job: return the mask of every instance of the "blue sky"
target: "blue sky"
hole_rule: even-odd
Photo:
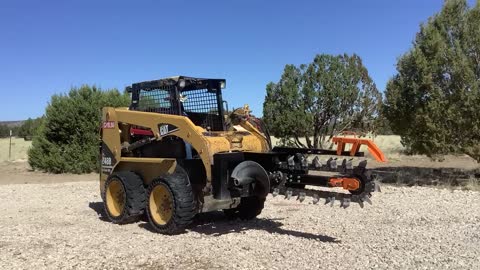
[[[17,0],[0,2],[0,89],[3,101],[0,107],[0,121],[25,119],[41,116],[52,94],[67,92],[71,87],[86,84],[94,84],[103,88],[117,88],[121,90],[134,82],[178,75],[219,78],[227,78],[227,88],[224,93],[224,99],[228,100],[230,107],[238,107],[248,102],[256,115],[261,115],[266,83],[279,79],[285,64],[298,64],[311,62],[315,54],[356,53],[361,56],[378,88],[383,90],[388,79],[395,74],[396,59],[408,50],[421,22],[441,9],[443,0],[365,1],[345,0],[327,1],[162,1],[28,1]]]

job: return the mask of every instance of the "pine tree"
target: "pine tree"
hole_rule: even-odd
[[[403,144],[413,153],[425,154],[431,157],[452,153],[465,153],[480,161],[480,0],[474,8],[469,9],[465,0],[447,0],[440,12],[429,19],[427,23],[422,24],[411,49],[399,59],[397,66],[398,73],[388,82],[386,91],[385,114],[393,131],[401,136]]]
[[[105,106],[111,106],[116,107],[129,105],[129,97],[125,94],[121,94],[116,90],[101,91],[101,89],[84,85],[79,88],[75,88],[71,89],[68,95],[54,95],[51,100],[46,110],[42,123],[38,129],[37,134],[32,143],[32,147],[28,153],[29,163],[32,168],[48,172],[59,173],[87,173],[98,170],[99,138],[99,130],[100,124],[101,108]]]
[[[375,119],[378,115],[381,102],[381,95],[370,77],[359,56],[355,55],[350,56],[345,54],[336,56],[323,54],[315,57],[313,62],[307,65],[296,66],[292,65],[286,65],[283,73],[278,83],[269,83],[266,88],[266,96],[263,109],[264,120],[273,135],[280,138],[285,142],[291,141],[295,145],[300,147],[319,148],[329,138],[341,132],[354,129],[362,131],[372,131]],[[305,137],[306,145],[299,139]]]

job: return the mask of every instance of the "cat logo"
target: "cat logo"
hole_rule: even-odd
[[[160,124],[159,127],[160,136],[165,136],[178,130],[179,130],[178,127],[175,126],[170,124]]]

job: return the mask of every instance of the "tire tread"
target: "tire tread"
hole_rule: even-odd
[[[121,171],[110,175],[105,184],[105,189],[104,193],[106,192],[106,187],[111,179],[117,178],[122,184],[125,190],[126,196],[126,200],[125,207],[121,215],[117,217],[113,217],[109,212],[105,202],[104,205],[105,211],[108,217],[113,223],[120,224],[126,224],[135,222],[139,220],[143,214],[146,206],[146,192],[143,183],[143,181],[139,175],[131,171]],[[105,193],[102,198],[106,198]]]

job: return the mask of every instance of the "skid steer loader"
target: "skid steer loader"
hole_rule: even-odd
[[[137,221],[145,214],[151,226],[158,232],[169,234],[177,233],[190,224],[197,213],[221,210],[229,217],[246,220],[254,218],[261,213],[266,197],[270,192],[274,196],[281,194],[289,199],[293,197],[302,202],[307,196],[312,198],[315,205],[321,199],[332,206],[337,200],[344,209],[354,202],[363,207],[364,203],[370,203],[371,194],[379,187],[366,167],[366,161],[361,161],[356,167],[352,163],[352,157],[341,161],[332,157],[323,162],[318,156],[364,156],[359,150],[364,143],[377,160],[385,161],[383,153],[369,140],[335,136],[336,150],[272,147],[268,130],[262,121],[252,116],[247,106],[227,114],[228,108],[222,98],[222,90],[227,82],[222,79],[207,79],[179,76],[158,80],[136,83],[126,89],[131,95],[131,105],[127,108],[103,108],[102,114],[100,154],[101,158],[100,189],[107,216],[114,223],[123,224]],[[353,144],[348,152],[345,144]],[[316,155],[312,160],[308,155]]]

